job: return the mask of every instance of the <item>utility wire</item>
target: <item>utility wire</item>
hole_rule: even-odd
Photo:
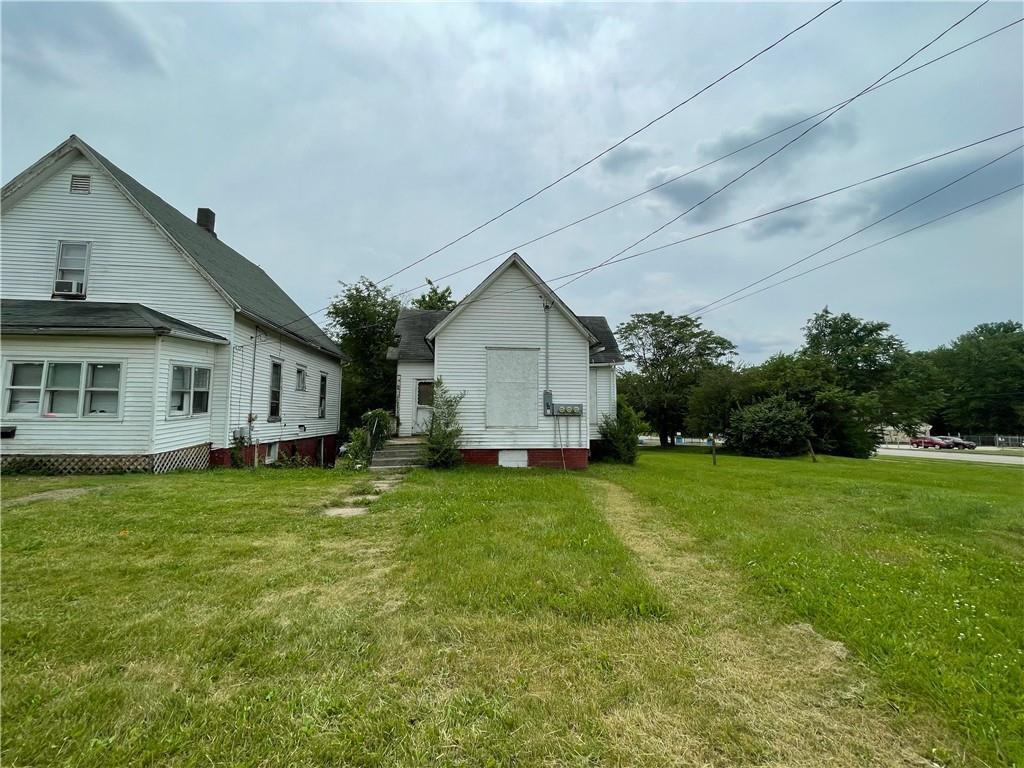
[[[779,213],[807,203],[849,190],[978,146],[1024,129],[1022,125],[1015,128],[995,134],[931,156],[813,196],[717,227],[647,250],[628,255],[602,265],[606,267],[710,235]],[[804,261],[886,219],[939,192],[1017,150],[1019,147],[993,160],[894,212],[791,265]],[[524,290],[539,288],[540,284],[531,284],[498,294],[461,302],[464,306]],[[588,267],[583,269],[556,276],[551,281],[568,278],[592,269]],[[346,330],[355,331],[381,327],[385,323],[377,322]],[[763,279],[769,279],[776,273]]]
[[[808,255],[801,258],[781,268],[695,310],[687,315],[696,315],[719,303],[728,299],[777,275],[811,259],[832,248],[926,200],[1018,151],[1024,146],[1022,144],[945,184],[929,193],[874,221]]]
[[[730,301],[708,310],[696,317],[700,317],[729,305],[766,291],[856,255],[933,224],[1018,189],[1024,187],[1024,183],[1018,183],[999,192],[986,197],[881,240],[776,282],[763,287],[748,294],[734,298]]]
[[[747,145],[696,168],[609,207],[526,242],[443,276],[439,277],[437,281],[443,280],[472,268],[510,253],[603,213],[640,196],[727,158],[732,155],[754,146],[853,100],[851,97],[805,118],[773,133],[767,135]],[[1006,24],[905,72],[878,84],[869,89],[865,93],[884,87],[960,51],[1024,21],[1022,18]],[[334,302],[304,314],[278,327],[285,331],[291,326],[313,316],[328,311]],[[413,288],[404,290],[396,294],[400,297],[429,285],[424,283]],[[683,239],[649,251],[644,251],[634,255],[641,255],[687,241]],[[570,277],[587,272],[590,268],[566,274],[562,277]],[[628,259],[617,259],[608,263],[617,263]]]
[[[850,99],[826,115],[796,136],[740,174],[679,214],[665,222],[633,243],[610,256],[593,268],[595,269],[625,253],[671,225],[693,210],[719,194],[774,157],[782,152],[849,105],[887,77],[893,73],[969,18],[987,4],[990,0],[983,0],[980,4],[949,26],[894,67],[890,69]],[[559,285],[555,290],[559,290],[587,276],[591,272],[585,272]]]
[[[507,255],[585,222],[702,170],[786,132],[852,100],[850,97],[755,140],[745,145],[614,203],[540,235],[433,279],[434,283],[445,280]],[[903,73],[894,76],[870,88],[865,94],[878,90],[1007,29],[1023,22],[1024,18],[1020,18],[925,62]],[[425,282],[395,294],[400,297],[429,286],[430,282]]]
[[[837,0],[772,43],[691,95],[616,142],[533,193],[474,228],[427,254],[382,278],[376,282],[381,283],[425,261],[508,214],[590,165],[663,119],[780,44],[795,33],[801,30],[844,1]]]

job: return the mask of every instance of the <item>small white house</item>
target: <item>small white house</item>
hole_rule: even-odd
[[[274,459],[279,453],[299,453],[311,459],[333,461],[340,414],[341,352],[264,271],[217,238],[213,211],[201,207],[194,222],[73,136],[2,188],[0,369],[3,377],[0,454],[4,467],[17,461],[60,472],[119,470],[158,471],[229,463],[233,443],[248,462]]]
[[[387,355],[397,361],[396,408],[400,437],[423,433],[430,416],[434,382],[440,378],[450,391],[464,394],[460,409],[463,456],[469,463],[584,468],[602,415],[615,413],[617,365],[624,362],[605,317],[575,315],[518,254],[513,254],[449,312],[402,308],[395,329],[395,344]]]

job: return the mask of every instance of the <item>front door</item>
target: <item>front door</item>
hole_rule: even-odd
[[[416,385],[416,397],[415,418],[413,428],[413,434],[422,434],[426,432],[432,412],[434,381],[430,379],[428,380],[417,380]]]

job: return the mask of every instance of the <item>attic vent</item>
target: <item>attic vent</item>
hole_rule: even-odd
[[[70,193],[75,194],[89,194],[91,187],[91,177],[88,175],[73,175],[71,176],[70,189]]]

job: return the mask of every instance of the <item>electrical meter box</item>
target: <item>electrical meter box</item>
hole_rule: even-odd
[[[583,412],[583,408],[582,404],[561,404],[555,403],[553,406],[553,416],[582,416]]]

